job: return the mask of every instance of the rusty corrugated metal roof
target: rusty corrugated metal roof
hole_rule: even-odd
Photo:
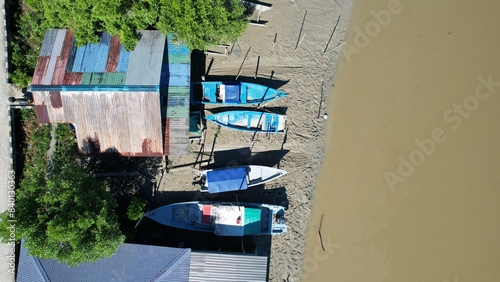
[[[47,29],[39,56],[32,84],[37,85],[66,85],[69,78],[77,78],[81,75],[90,74],[99,75],[106,77],[105,73],[120,73],[119,77],[125,76],[126,80],[120,84],[125,85],[158,85],[165,46],[166,38],[157,31],[139,31],[141,38],[133,52],[125,51],[119,40],[118,36],[110,36],[107,32],[100,33],[98,44],[88,44],[77,48],[74,35],[70,30],[62,29]],[[107,85],[107,79],[91,81],[98,85]],[[70,84],[75,85],[79,80],[72,79]]]
[[[36,105],[35,106],[35,111],[37,118],[38,123],[43,123],[41,124],[49,123],[51,122],[49,117],[46,105],[43,102],[42,104]]]
[[[100,36],[99,43],[76,47],[74,36],[69,30],[47,30],[34,74],[32,88],[36,110],[40,122],[70,122],[75,125],[79,147],[84,151],[96,148],[101,152],[117,152],[123,155],[134,156],[159,156],[170,153],[176,155],[188,153],[189,127],[190,52],[185,45],[173,43],[157,31],[139,31],[141,38],[133,52],[127,52],[121,45],[118,37],[103,32]],[[169,120],[166,126],[162,126],[162,121],[165,117]],[[165,91],[160,92],[160,84]]]

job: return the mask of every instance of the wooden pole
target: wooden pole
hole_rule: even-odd
[[[258,74],[258,70],[260,61],[260,56],[258,56],[257,60],[256,69],[254,75],[254,80],[256,80]]]
[[[214,61],[214,57],[212,57],[206,72],[205,75],[205,76],[209,76],[208,75],[210,71]]]
[[[321,244],[323,251],[325,251],[324,244],[323,245],[323,240],[321,232],[321,229],[324,215],[324,213],[321,218],[319,227],[318,231],[320,239]]]
[[[321,88],[320,100],[319,104],[318,113],[318,119],[320,116],[322,103],[323,99],[323,95],[324,83],[322,83]]]
[[[341,17],[341,15],[339,15],[336,23],[329,39],[328,43],[327,43],[324,51],[323,54],[326,53],[328,47],[331,41],[335,31],[336,31],[336,29],[339,23],[339,21]]]
[[[251,46],[250,46],[241,64],[237,75],[235,79],[236,81],[239,77],[241,72],[241,70],[248,55],[251,48]]]
[[[297,43],[295,49],[296,51],[297,49],[299,44],[300,38],[301,40],[301,35],[305,21],[307,13],[307,12],[306,10],[303,18],[303,21],[301,27],[297,41]]]
[[[295,49],[296,51],[298,47],[304,39],[306,35],[306,33],[304,33],[304,35],[298,44],[296,49]]]

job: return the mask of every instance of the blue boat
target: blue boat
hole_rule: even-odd
[[[278,133],[284,133],[285,131],[286,116],[272,113],[254,111],[235,110],[231,111],[226,111],[207,116],[206,119],[219,125],[227,127],[236,130],[255,132]]]
[[[193,83],[192,92],[192,103],[211,104],[236,105],[248,105],[265,103],[279,98],[287,96],[287,94],[276,89],[261,85],[252,83],[234,81],[228,82],[197,82]]]

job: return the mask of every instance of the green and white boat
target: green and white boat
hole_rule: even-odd
[[[264,204],[248,203],[216,202],[204,202],[193,201],[172,204],[160,207],[147,213],[144,215],[162,224],[177,228],[195,231],[212,232],[219,236],[236,236],[259,235],[274,235],[281,234],[287,231],[286,221],[284,217],[285,208],[281,206]]]

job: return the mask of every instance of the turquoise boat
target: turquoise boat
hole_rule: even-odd
[[[210,121],[222,126],[237,130],[254,132],[277,133],[284,133],[285,131],[286,116],[277,114],[257,111],[234,110],[232,111],[226,111],[207,116],[205,118]]]
[[[264,204],[250,203],[214,202],[202,202],[192,201],[172,204],[160,207],[145,214],[145,216],[150,218],[161,224],[177,228],[195,231],[212,232],[219,236],[273,235],[282,234],[287,231],[286,221],[284,217],[285,208],[281,206]]]
[[[240,82],[236,81],[226,82],[216,81],[204,82],[194,82],[192,88],[192,103],[230,105],[251,105],[264,103],[287,96],[287,94],[276,89],[254,83]]]

